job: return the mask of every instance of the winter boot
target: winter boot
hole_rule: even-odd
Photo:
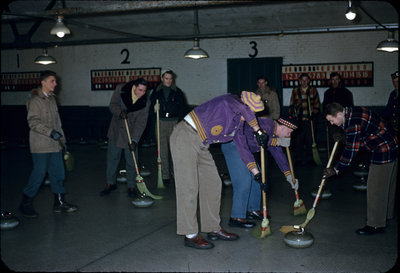
[[[30,218],[37,218],[38,216],[38,215],[33,208],[32,201],[34,200],[28,196],[24,194],[19,208],[23,215],[24,216]]]
[[[75,212],[77,209],[78,208],[74,205],[67,203],[64,199],[64,194],[55,194],[54,206],[53,208],[54,212],[58,213],[61,212],[67,212],[65,213]]]

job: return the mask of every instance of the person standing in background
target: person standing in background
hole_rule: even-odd
[[[280,105],[278,96],[276,91],[274,87],[270,87],[267,78],[263,77],[258,77],[257,79],[257,83],[258,89],[254,92],[258,95],[259,95],[264,103],[264,110],[258,113],[257,112],[257,116],[262,116],[267,117],[271,119],[277,120],[280,116]]]
[[[399,72],[397,71],[391,74],[391,76],[393,85],[395,89],[391,92],[386,106],[384,110],[381,114],[382,118],[386,120],[387,124],[392,127],[393,130],[397,133],[398,133],[398,121],[399,123],[398,116],[399,112],[398,107],[399,94],[398,89],[398,80]]]
[[[150,109],[154,109],[156,113],[156,99],[159,103],[160,127],[160,151],[163,183],[167,185],[171,183],[172,169],[170,155],[170,150],[169,139],[174,126],[186,115],[189,110],[185,96],[181,89],[176,86],[175,81],[175,73],[170,69],[162,70],[161,77],[161,82],[151,94],[151,104]]]
[[[311,79],[307,73],[302,73],[299,78],[300,86],[295,87],[292,91],[290,100],[289,113],[290,114],[298,118],[298,129],[293,132],[292,137],[294,151],[295,159],[295,165],[306,164],[315,165],[312,155],[312,133],[311,122],[313,122],[314,134],[316,131],[316,123],[320,110],[320,102],[318,92],[316,88],[310,85]],[[308,110],[311,109],[311,112]]]

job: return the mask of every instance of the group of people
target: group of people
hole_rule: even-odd
[[[116,189],[116,178],[122,151],[125,155],[128,191],[129,196],[137,196],[135,181],[136,173],[132,153],[137,154],[137,147],[148,121],[154,121],[155,111],[160,115],[160,134],[163,182],[167,184],[175,182],[177,210],[177,235],[184,235],[184,246],[206,249],[214,247],[213,241],[218,239],[231,241],[239,239],[238,235],[227,231],[220,226],[221,179],[209,148],[211,144],[220,143],[232,181],[233,191],[233,201],[229,226],[247,228],[255,227],[255,223],[248,220],[261,219],[260,206],[261,191],[267,191],[268,184],[262,183],[259,163],[254,156],[261,148],[266,149],[274,159],[292,189],[298,190],[299,180],[292,179],[288,162],[281,148],[292,146],[297,160],[302,164],[311,162],[311,145],[310,122],[315,122],[320,112],[320,103],[317,89],[311,85],[309,75],[303,73],[299,79],[300,85],[294,88],[290,100],[289,114],[281,116],[279,100],[276,90],[268,85],[268,81],[264,76],[257,79],[258,88],[255,92],[242,91],[239,96],[231,94],[218,96],[196,107],[190,111],[183,92],[175,84],[173,70],[162,70],[160,84],[148,93],[148,83],[142,78],[118,86],[112,96],[109,107],[112,114],[108,135],[106,185],[101,195],[106,196]],[[328,178],[341,174],[353,161],[356,154],[362,149],[370,150],[371,156],[367,193],[367,224],[364,228],[357,230],[357,234],[373,234],[383,232],[387,220],[393,217],[398,147],[398,71],[391,75],[395,89],[391,94],[385,111],[381,114],[374,113],[364,107],[354,107],[351,92],[345,88],[338,73],[331,73],[331,88],[324,93],[323,109],[332,141],[342,142],[343,151],[334,166],[323,170],[323,175]],[[24,216],[33,218],[39,216],[31,204],[47,172],[51,182],[51,190],[55,195],[54,212],[75,212],[78,206],[65,202],[63,180],[65,179],[62,150],[66,142],[54,96],[54,89],[57,84],[55,72],[45,71],[41,73],[41,86],[33,91],[27,104],[30,133],[30,145],[33,161],[33,170],[23,194],[20,210]],[[200,232],[207,233],[207,240],[201,236]],[[201,224],[199,229],[197,210]]]

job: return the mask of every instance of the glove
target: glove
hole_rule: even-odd
[[[128,144],[129,148],[130,151],[134,152],[136,148],[136,144],[133,142],[132,142]]]
[[[324,178],[328,178],[334,176],[338,174],[337,169],[336,171],[334,167],[328,167],[330,168],[325,168],[323,171],[323,176]]]
[[[293,189],[297,191],[299,186],[299,184],[298,179],[295,179],[295,183],[293,186],[293,182],[292,175],[289,174],[286,178],[286,181],[291,185],[292,189]]]
[[[260,129],[259,129],[253,134],[256,136],[256,140],[259,146],[262,146],[264,148],[267,146],[269,137]]]
[[[345,137],[343,133],[338,132],[334,132],[332,135],[333,140],[336,142],[340,142],[344,144],[345,142]]]
[[[267,192],[268,187],[266,183],[264,183],[266,184],[262,183],[262,177],[260,172],[258,173],[255,175],[254,174],[254,178],[260,185],[261,192],[262,191]]]
[[[127,119],[128,118],[127,113],[125,110],[121,110],[120,115],[119,114],[120,119]]]
[[[284,138],[278,138],[277,141],[278,145],[284,147],[289,147],[290,145],[290,143],[291,139],[286,137],[282,137]]]
[[[55,140],[59,140],[62,136],[62,134],[55,130],[52,130],[50,136],[51,138]]]
[[[155,104],[154,107],[154,112],[155,114],[158,110],[159,112],[160,107],[160,104]]]

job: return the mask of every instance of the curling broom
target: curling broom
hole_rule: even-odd
[[[293,212],[294,216],[306,214],[307,212],[306,208],[304,204],[303,200],[299,199],[298,191],[295,188],[294,192],[295,194],[296,200],[294,203],[294,210]],[[287,148],[286,146],[286,150],[292,178],[292,182],[294,186],[295,185],[295,181],[294,172],[290,151],[288,146]]]
[[[160,127],[159,108],[159,103],[157,98],[156,103],[157,107],[155,108],[157,109],[156,114],[157,135],[157,168],[158,166],[157,187],[159,189],[165,189],[162,178],[162,163],[160,153]]]
[[[137,175],[136,178],[136,184],[138,189],[142,194],[144,193],[148,196],[154,199],[161,199],[164,197],[152,194],[148,189],[145,183],[143,178],[140,174],[137,163],[136,158],[134,151],[131,151],[133,158],[136,170]],[[129,143],[130,145],[132,142],[127,121],[127,119],[124,119],[126,129],[128,137]]]
[[[293,231],[298,231],[305,227],[313,218],[315,214],[315,208],[317,204],[326,180],[327,179],[324,175],[320,184],[319,189],[314,201],[313,206],[308,212],[306,218],[305,222],[300,225],[286,226],[282,226],[280,230],[281,232],[286,233]],[[338,145],[338,141],[336,141],[332,150],[331,156],[329,158],[326,168],[330,168],[334,156]]]

